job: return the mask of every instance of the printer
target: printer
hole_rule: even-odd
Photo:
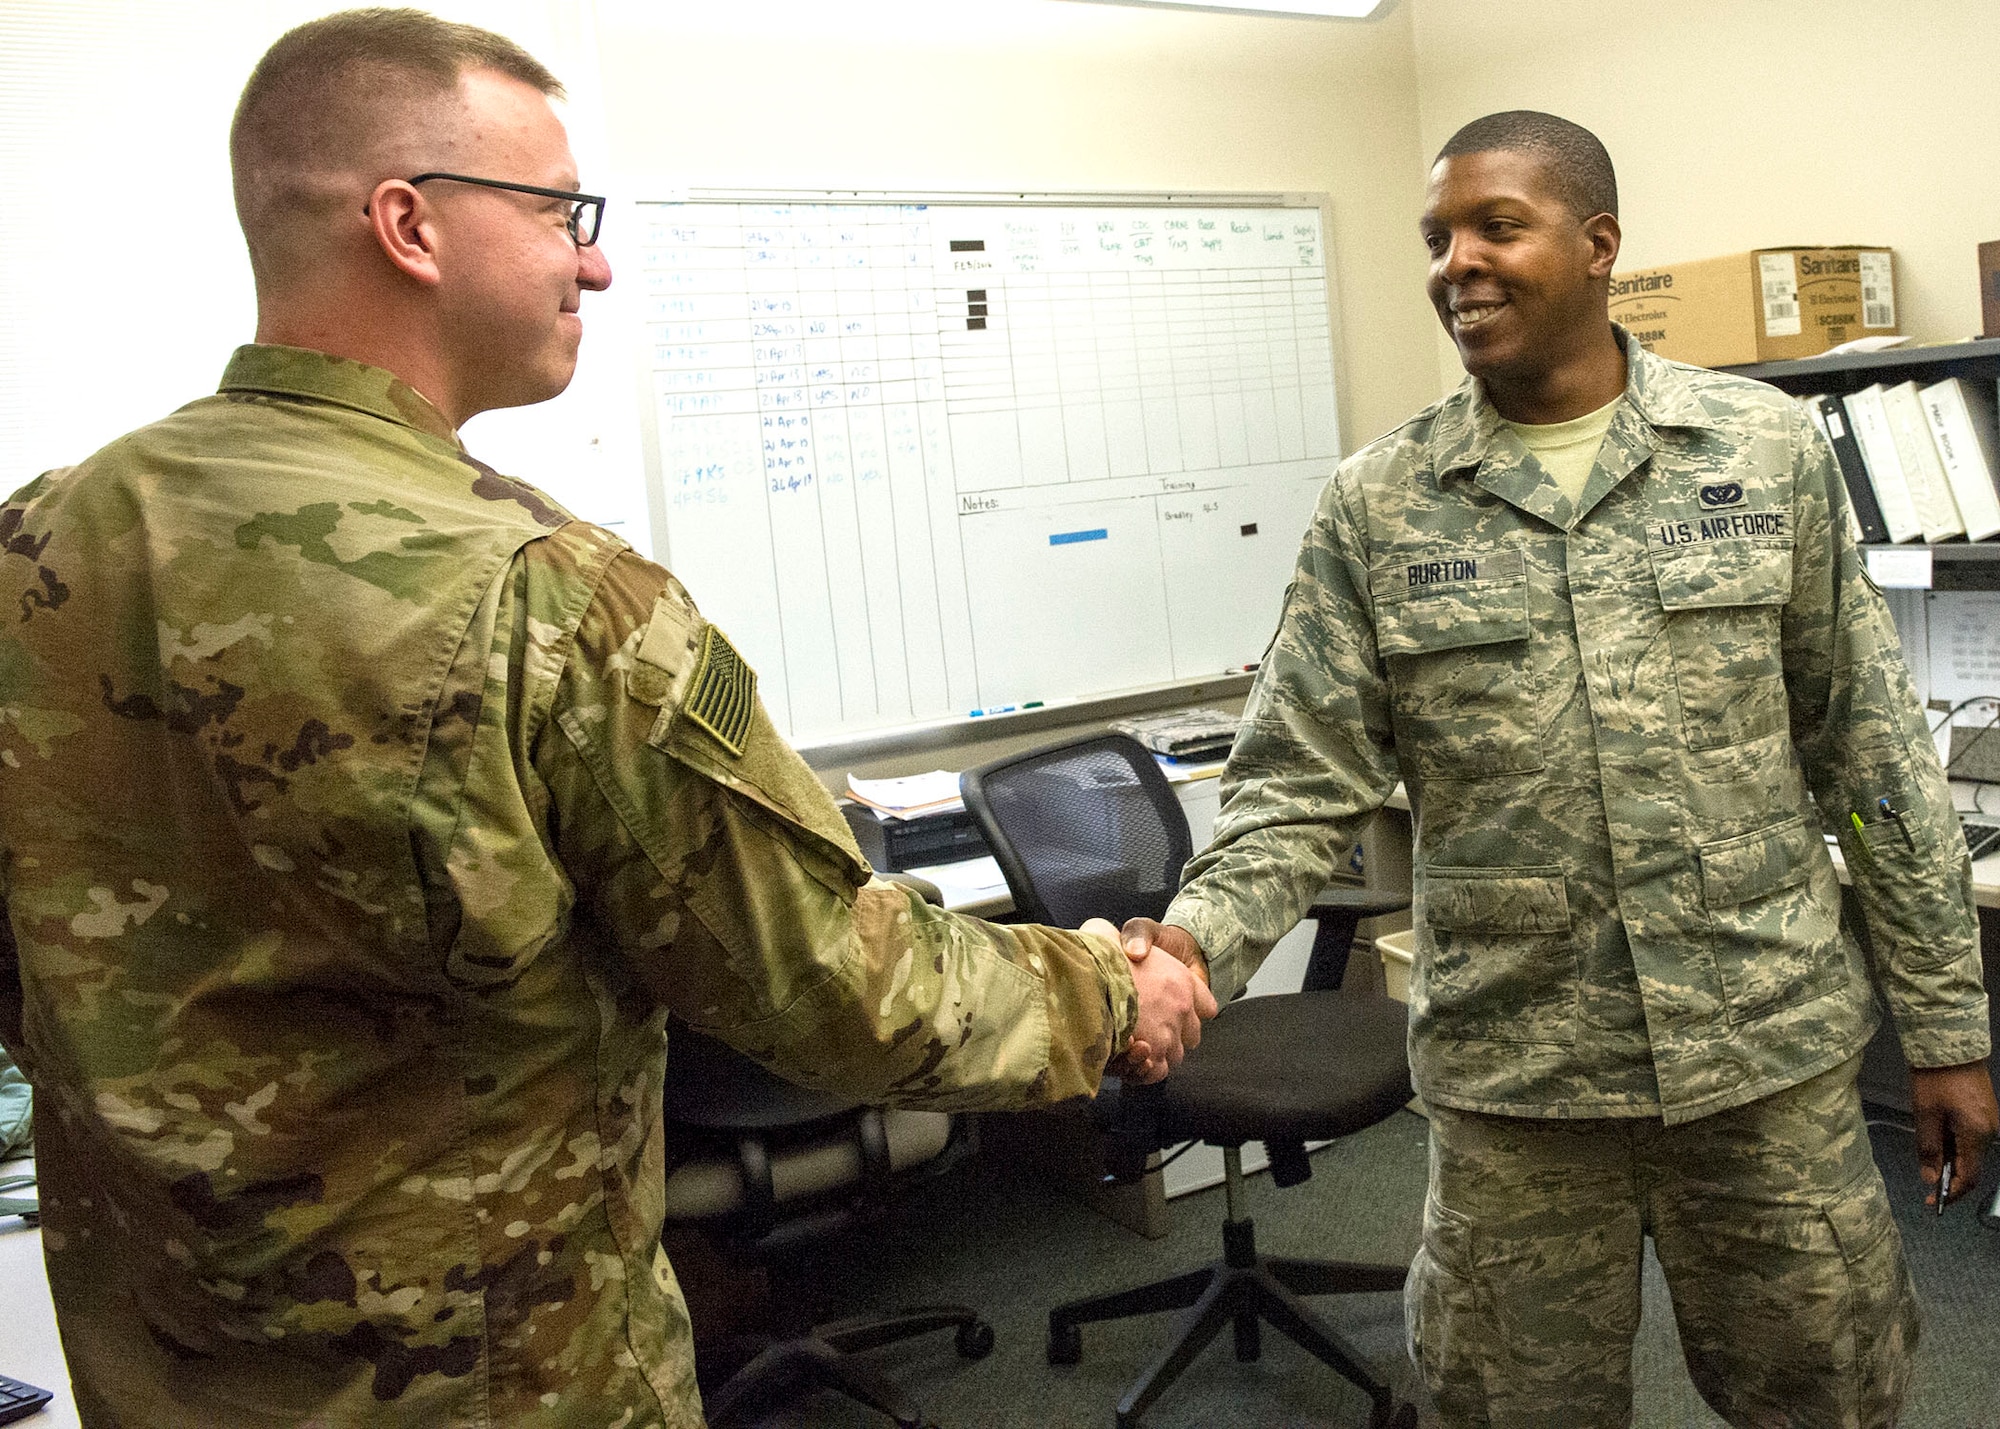
[[[990,850],[972,814],[961,805],[910,817],[887,815],[858,802],[843,801],[840,806],[863,854],[873,867],[887,871],[897,871],[988,856]]]

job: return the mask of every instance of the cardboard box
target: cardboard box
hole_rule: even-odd
[[[1839,248],[1775,248],[1619,273],[1611,279],[1610,314],[1646,347],[1664,357],[1701,366],[1720,366],[1809,357],[1856,338],[1898,333],[1890,249],[1858,246]]]

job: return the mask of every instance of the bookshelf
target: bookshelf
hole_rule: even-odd
[[[1846,394],[1876,382],[1935,381],[1950,376],[2000,381],[2000,337],[1942,345],[1732,366],[1718,369],[1769,383],[1797,396],[1815,393]]]
[[[1980,339],[1943,345],[1734,366],[1719,369],[1769,383],[1796,396],[1823,393],[1844,395],[1875,383],[1892,384],[1912,380],[1927,384],[1951,376],[1990,383],[2000,382],[2000,339]],[[1958,541],[1922,546],[1916,542],[1879,548],[1893,550],[1929,549],[1932,557],[1932,590],[2000,590],[2000,539],[1972,543]]]

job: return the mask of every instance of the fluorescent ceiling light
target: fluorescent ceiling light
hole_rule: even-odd
[[[1388,0],[1094,0],[1094,3],[1124,4],[1144,7],[1239,12],[1277,16],[1364,19],[1387,7]]]

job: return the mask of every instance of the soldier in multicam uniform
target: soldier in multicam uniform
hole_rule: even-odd
[[[454,429],[473,412],[553,396],[574,370],[579,292],[610,281],[550,97],[555,80],[507,40],[413,12],[369,11],[317,20],[280,40],[250,80],[231,136],[239,205],[259,285],[259,343],[234,355],[219,393],[27,487],[0,511],[0,566],[17,620],[0,639],[0,824],[7,915],[0,926],[0,1037],[36,1083],[47,1268],[85,1425],[699,1425],[688,1316],[661,1248],[664,1024],[669,1009],[799,1080],[911,1106],[1019,1106],[1090,1094],[1114,1053],[1159,1076],[1215,1005],[1184,966],[1163,956],[1131,965],[1112,938],[959,919],[872,877],[826,793],[766,721],[750,670],[669,574],[464,452]]]
[[[1919,1323],[1901,1247],[1860,1116],[1856,1066],[1876,1023],[1871,971],[1910,1061],[1923,1177],[1935,1184],[1949,1124],[1963,1196],[1996,1123],[1969,861],[1884,602],[1862,571],[1834,458],[1796,403],[1767,386],[1655,358],[1608,321],[1607,284],[1620,242],[1611,164],[1593,135],[1555,117],[1517,111],[1473,122],[1446,146],[1433,170],[1420,231],[1431,254],[1430,294],[1472,380],[1341,465],[1318,505],[1273,649],[1263,663],[1228,767],[1214,843],[1194,860],[1165,924],[1134,922],[1126,937],[1207,965],[1219,994],[1240,987],[1402,774],[1415,816],[1416,947],[1410,1008],[1413,1073],[1432,1120],[1430,1189],[1406,1298],[1411,1350],[1447,1424],[1565,1428],[1629,1424],[1642,1243],[1649,1234],[1668,1276],[1688,1367],[1706,1401],[1736,1426],[1880,1426],[1895,1420]],[[1840,888],[1821,830],[1839,833],[1867,936],[1867,957],[1840,930]]]

